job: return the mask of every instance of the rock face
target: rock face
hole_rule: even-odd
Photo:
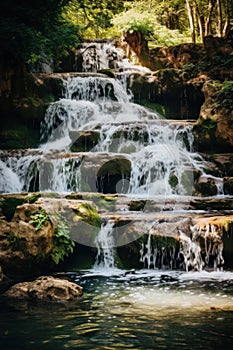
[[[200,109],[204,101],[204,96],[202,91],[203,81],[206,79],[188,79],[188,75],[181,70],[174,68],[170,68],[166,69],[163,69],[156,71],[151,75],[143,74],[135,74],[131,76],[130,86],[134,96],[135,101],[148,107],[153,109],[153,104],[156,109],[168,119],[191,119],[195,120],[199,117]]]
[[[39,135],[40,123],[44,117],[45,111],[49,103],[54,101],[57,96],[60,96],[61,86],[61,80],[59,75],[55,77],[45,74],[36,75],[32,73],[28,73],[23,69],[19,69],[17,73],[14,69],[7,71],[8,67],[0,67],[0,111],[2,118],[0,136],[0,149],[15,149],[31,147],[36,147],[39,143],[40,133]],[[6,74],[2,74],[1,70],[6,70]]]
[[[141,64],[150,68],[153,69],[153,65],[149,57],[149,52],[148,43],[143,34],[139,31],[135,31],[131,33],[127,32],[124,33],[122,40],[123,43],[121,44],[125,52],[127,57],[135,64]]]
[[[218,153],[221,152],[229,152],[233,151],[233,115],[232,102],[233,84],[229,83],[228,85],[209,81],[207,81],[203,86],[202,90],[205,97],[205,101],[201,108],[199,117],[196,124],[194,131],[195,138],[198,151],[209,151]]]
[[[26,275],[31,273],[40,272],[45,266],[48,267],[50,254],[53,248],[53,238],[55,230],[53,224],[49,220],[44,223],[43,228],[37,230],[30,221],[31,214],[35,213],[36,211],[41,210],[41,206],[36,204],[25,203],[17,207],[11,220],[6,220],[3,216],[0,220],[0,263],[5,273],[11,275],[12,271],[13,274]]]
[[[80,286],[67,280],[56,278],[49,276],[42,276],[31,282],[26,282],[18,283],[13,286],[6,291],[5,296],[16,299],[22,299],[30,301],[44,301],[62,302],[73,301],[77,300],[81,297],[84,289]]]

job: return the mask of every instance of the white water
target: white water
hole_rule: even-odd
[[[146,67],[136,66],[130,63],[126,58],[123,50],[115,47],[111,42],[107,43],[103,42],[103,43],[99,42],[91,43],[85,42],[81,50],[82,60],[83,58],[82,67],[82,72],[96,72],[103,69],[113,69],[126,72],[126,71],[130,71],[151,72]]]
[[[114,268],[115,264],[114,257],[114,249],[115,243],[112,234],[114,223],[114,222],[109,221],[109,222],[102,224],[98,235],[95,242],[98,250],[95,263],[94,266],[95,269],[103,269],[105,270]]]
[[[129,180],[129,194],[139,195],[190,195],[192,191],[192,172],[194,168],[202,171],[203,160],[200,156],[192,152],[192,135],[190,125],[183,125],[174,122],[170,123],[164,119],[160,115],[132,102],[132,96],[126,85],[126,80],[123,73],[118,74],[116,79],[93,73],[100,69],[108,68],[111,60],[109,57],[114,57],[119,69],[129,68],[130,64],[125,61],[123,53],[109,44],[96,43],[94,47],[83,47],[83,71],[90,72],[88,61],[95,60],[97,66],[91,70],[92,74],[78,74],[72,73],[63,79],[63,97],[49,106],[45,114],[45,118],[41,125],[41,141],[40,150],[44,153],[40,156],[28,156],[6,160],[6,165],[18,180],[20,185],[12,185],[13,177],[7,177],[10,184],[2,183],[1,192],[36,191],[34,190],[64,192],[80,191],[81,177],[81,171],[76,169],[83,163],[70,154],[69,149],[74,140],[70,138],[70,131],[98,131],[100,135],[100,142],[90,151],[99,153],[104,152],[121,154],[131,162],[131,176]],[[64,156],[56,158],[56,154],[63,152]],[[171,177],[175,180],[175,184],[171,186]],[[135,67],[142,71],[142,67]],[[186,146],[183,140],[185,136]]]

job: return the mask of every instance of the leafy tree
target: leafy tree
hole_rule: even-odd
[[[65,18],[71,22],[71,23],[79,25],[83,36],[87,38],[96,38],[105,37],[111,35],[111,18],[116,14],[123,10],[123,2],[122,0],[115,2],[111,0],[98,0],[94,1],[88,0],[71,0],[68,5],[65,9],[64,14]]]
[[[59,58],[64,52],[68,48],[78,42],[78,27],[67,23],[61,14],[64,6],[68,4],[69,0],[37,0],[33,1],[25,0],[2,0],[0,6],[0,31],[1,55],[3,60],[11,61],[11,63],[33,63],[37,61],[43,56]]]
[[[137,0],[125,2],[125,12],[120,14],[112,20],[119,25],[120,21],[123,23],[124,18],[125,28],[130,25],[130,11],[134,11],[135,15],[135,22],[137,22],[137,15],[140,23],[142,16],[146,17],[148,23],[152,23],[154,34],[158,33],[158,26],[163,26],[165,35],[166,37],[168,32],[167,29],[171,30],[170,33],[170,37],[175,36],[179,33],[176,43],[182,43],[182,35],[186,37],[186,41],[199,42],[203,41],[204,36],[210,35],[225,36],[233,26],[233,4],[232,0],[163,0],[162,2],[159,0],[144,0],[140,1]],[[190,39],[187,40],[187,32],[189,31]],[[161,38],[161,42],[165,42],[163,36]],[[177,30],[173,34],[172,30]],[[128,21],[126,20],[129,14]]]
[[[233,26],[233,2],[230,0],[186,0],[186,4],[187,8],[191,33],[193,42],[195,42],[197,36],[199,36],[203,42],[204,36],[212,35],[216,35],[222,37],[226,35]]]
[[[184,42],[190,41],[186,34],[185,30],[187,27],[186,22],[184,25],[184,15],[183,17],[184,9],[180,5],[181,0],[176,0],[176,7],[172,7],[172,3],[171,0],[162,3],[154,0],[149,1],[145,0],[146,1],[128,2],[126,4],[125,11],[115,16],[112,20],[112,22],[116,28],[122,32],[127,31],[131,32],[135,30],[140,30],[149,41],[150,39],[150,47],[161,45],[173,45]]]

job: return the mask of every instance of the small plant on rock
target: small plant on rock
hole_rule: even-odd
[[[36,211],[30,216],[31,220],[28,222],[31,223],[35,227],[35,231],[39,231],[40,230],[44,227],[46,222],[50,220],[50,218],[47,212],[43,209],[39,209]]]
[[[61,215],[63,214],[58,213],[57,216],[57,228],[54,235],[53,243],[53,247],[52,251],[51,256],[54,262],[57,264],[61,261],[71,253],[73,253],[75,242],[70,238],[68,225],[66,219]]]

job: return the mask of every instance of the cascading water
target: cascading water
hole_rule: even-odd
[[[41,145],[31,154],[7,157],[3,154],[0,166],[2,177],[0,191],[4,193],[27,191],[53,191],[59,193],[67,193],[87,190],[86,182],[87,176],[83,179],[87,162],[90,169],[96,167],[95,177],[99,177],[99,186],[96,185],[96,178],[92,179],[89,191],[127,193],[128,196],[151,198],[158,196],[165,198],[169,196],[192,195],[193,170],[203,173],[203,158],[192,151],[192,124],[166,120],[157,113],[147,109],[132,102],[132,95],[127,86],[124,71],[128,74],[132,66],[125,61],[122,53],[109,44],[100,44],[93,47],[83,47],[83,71],[88,73],[75,73],[65,74],[62,79],[63,87],[63,97],[50,104],[45,114],[44,120],[41,124]],[[157,267],[174,266],[173,251],[158,251],[154,246],[154,252],[150,251],[149,240],[140,260],[149,267]],[[108,168],[104,174],[102,170],[108,162],[98,160],[101,154],[107,154],[111,157],[109,163],[116,157],[130,166],[125,170],[123,165],[120,174],[114,179],[115,183],[113,187],[104,187],[105,175],[109,177]],[[88,152],[70,153],[70,147],[78,140],[80,132],[85,133],[94,132],[99,135],[99,139]],[[114,79],[96,72],[100,69],[108,68],[112,65],[119,70]],[[113,259],[108,256],[103,265],[114,266]],[[101,232],[110,232],[112,225],[102,228]],[[106,254],[99,251],[98,259]],[[71,137],[71,132],[76,133],[76,139]],[[101,243],[97,241],[101,250]],[[203,266],[199,263],[199,269]]]
[[[108,269],[113,268],[115,267],[114,254],[114,249],[115,243],[112,234],[113,227],[115,223],[110,221],[106,223],[103,223],[101,227],[98,235],[96,239],[96,245],[98,250],[95,263],[94,268]]]
[[[181,128],[179,124],[170,126],[165,120],[160,120],[158,114],[147,110],[143,107],[133,104],[119,81],[111,78],[101,77],[88,77],[72,76],[64,81],[65,96],[48,107],[41,128],[41,137],[42,143],[40,147],[44,154],[40,158],[40,165],[42,170],[44,158],[50,158],[51,163],[55,162],[53,156],[47,155],[52,150],[56,152],[63,151],[67,152],[71,143],[69,135],[70,131],[98,131],[100,135],[100,141],[91,151],[96,152],[115,152],[120,153],[130,160],[132,169],[130,183],[130,192],[136,194],[140,192],[146,194],[175,193],[169,184],[170,175],[177,177],[178,181],[175,192],[185,193],[182,183],[182,178],[186,166],[193,166],[200,167],[197,156],[186,149],[182,140],[182,136],[185,132],[190,140],[190,127]],[[80,190],[79,186],[71,189],[69,185],[70,170],[77,167],[77,161],[73,158],[67,160],[62,160],[63,164],[59,167],[51,165],[51,168],[56,169],[56,173],[51,170],[51,181],[48,181],[48,186],[42,190],[65,192],[72,190]],[[37,165],[38,156],[27,156],[18,163],[28,162],[28,166],[24,168],[24,179],[21,169],[21,165],[11,166],[9,158],[7,166],[20,177],[20,182],[29,184],[27,169],[35,169],[35,178],[38,171]],[[55,176],[63,178],[56,182],[62,184],[60,190],[53,180]],[[70,169],[65,173],[63,172],[64,166]],[[66,182],[64,174],[68,176]],[[76,163],[70,167],[71,162]],[[191,144],[187,146],[191,149]],[[21,187],[25,189],[25,184]]]

